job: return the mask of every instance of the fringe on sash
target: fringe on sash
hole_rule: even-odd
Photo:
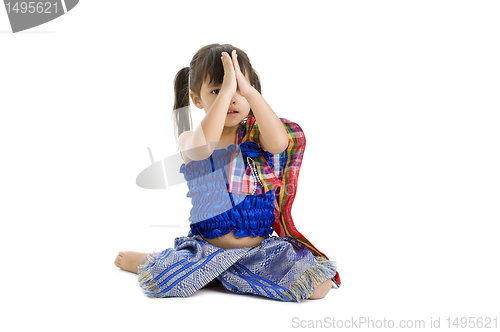
[[[289,290],[295,301],[300,302],[303,300],[308,299],[314,292],[316,288],[327,280],[335,277],[337,268],[335,263],[322,257],[316,256],[317,264],[308,269],[301,277]]]
[[[157,253],[155,253],[152,255],[148,254],[145,261],[141,262],[141,263],[138,267],[138,271],[137,273],[139,281],[140,286],[145,294],[149,297],[156,297],[159,292],[159,289],[151,273],[150,272],[150,268],[155,265]]]

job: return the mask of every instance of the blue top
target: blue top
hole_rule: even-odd
[[[227,234],[233,229],[236,237],[257,236],[269,236],[272,232],[275,218],[274,211],[274,189],[260,195],[234,194],[228,191],[228,176],[231,157],[236,148],[234,143],[226,149],[214,150],[211,156],[203,160],[189,162],[181,165],[180,170],[187,182],[189,190],[186,196],[192,198],[192,208],[190,214],[191,232],[194,236],[198,234],[206,238],[211,239]]]

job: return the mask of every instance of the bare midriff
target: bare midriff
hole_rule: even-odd
[[[260,245],[261,243],[266,237],[259,236],[257,237],[250,236],[244,237],[236,237],[234,234],[234,230],[231,230],[228,234],[218,237],[211,239],[204,239],[209,243],[215,246],[219,247],[223,249],[227,249],[243,247],[252,247]]]

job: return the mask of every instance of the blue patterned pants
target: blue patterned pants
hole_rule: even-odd
[[[145,294],[150,297],[188,297],[215,279],[219,280],[226,289],[234,293],[245,294],[243,293],[255,294],[282,301],[294,301],[299,302],[310,297],[318,285],[335,276],[337,268],[335,262],[313,255],[308,249],[299,242],[289,237],[281,237],[271,236],[265,239],[259,246],[227,249],[222,249],[207,242],[199,235],[175,238],[175,248],[167,249],[157,254],[147,256],[146,261],[142,262],[137,273],[140,285]]]

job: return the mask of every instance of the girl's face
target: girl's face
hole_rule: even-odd
[[[238,89],[233,96],[226,112],[233,111],[238,112],[234,114],[227,114],[226,116],[225,127],[232,127],[239,126],[240,122],[246,118],[250,112],[250,106],[246,98],[239,94]],[[200,92],[200,96],[196,95],[193,91],[190,91],[190,95],[193,102],[199,109],[203,108],[206,114],[209,111],[216,98],[221,89],[221,85],[208,84],[208,78],[202,85]],[[248,71],[245,76],[245,77],[249,83]]]

